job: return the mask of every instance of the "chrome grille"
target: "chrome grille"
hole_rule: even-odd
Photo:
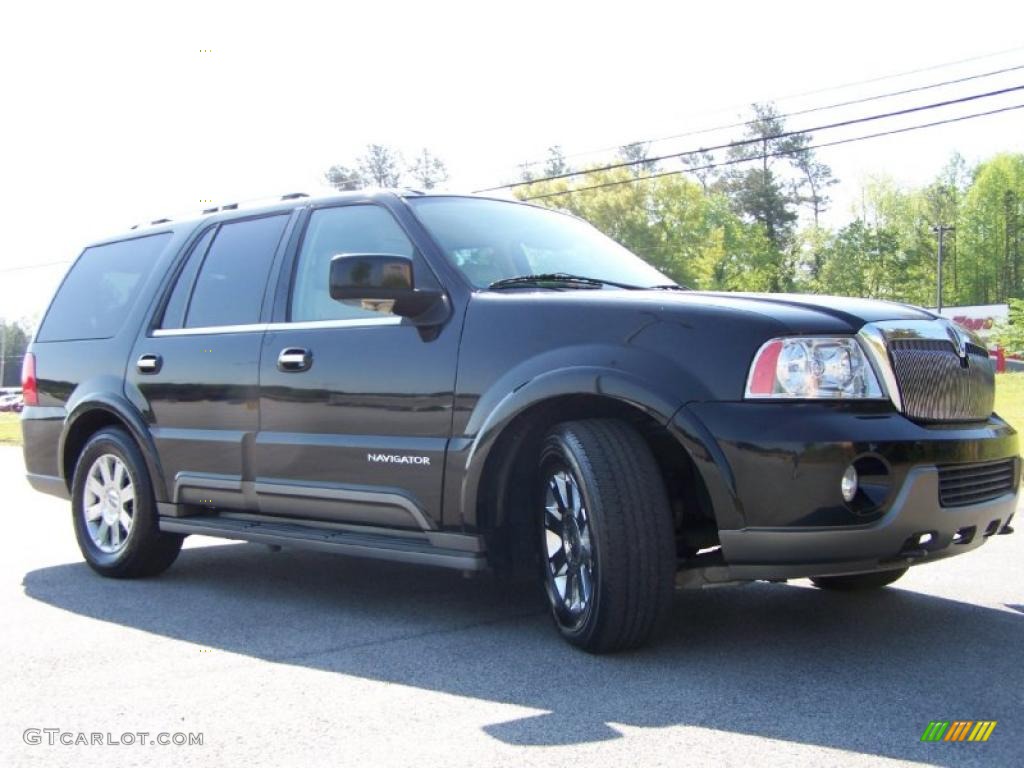
[[[986,420],[994,410],[994,370],[985,348],[969,343],[965,346],[966,356],[962,360],[949,340],[913,338],[909,339],[889,339],[888,346],[905,413],[911,418],[923,421],[940,422],[962,422]]]
[[[1013,458],[1001,461],[960,465],[939,466],[939,486],[940,504],[944,507],[961,506],[983,502],[1013,492],[1015,483],[1016,462]]]

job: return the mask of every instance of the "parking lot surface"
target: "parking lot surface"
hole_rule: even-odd
[[[973,554],[914,569],[894,587],[874,594],[825,594],[804,581],[722,588],[676,595],[673,619],[657,646],[631,654],[594,658],[558,640],[537,591],[445,571],[192,538],[173,568],[158,579],[122,582],[98,578],[82,563],[74,541],[67,502],[34,493],[24,480],[20,449],[0,446],[0,495],[5,523],[0,546],[0,702],[0,765],[75,765],[484,766],[879,765],[910,763],[945,765],[1019,765],[1024,749],[1024,532],[995,538]],[[202,733],[202,745],[75,745],[26,743],[25,731],[35,728],[74,734]],[[921,743],[921,734],[931,720],[998,720],[988,743]]]

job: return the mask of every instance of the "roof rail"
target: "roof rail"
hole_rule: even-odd
[[[236,202],[218,206],[212,206],[201,210],[201,215],[208,215],[216,213],[220,211],[231,211],[238,210],[240,206],[240,202]],[[299,192],[292,192],[281,195],[279,199],[282,201],[287,201],[310,197],[309,193]],[[131,226],[131,230],[137,229],[141,226],[153,226],[171,222],[172,218],[160,218],[147,223],[138,223]],[[260,200],[249,200],[244,201],[247,206],[261,202]],[[274,198],[263,198],[261,201],[265,203]]]

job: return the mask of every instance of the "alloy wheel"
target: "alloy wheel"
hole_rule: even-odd
[[[545,484],[545,498],[543,520],[545,571],[548,595],[560,622],[567,627],[579,626],[584,621],[593,598],[595,563],[590,521],[578,481],[571,472],[563,468],[558,468],[548,474]]]
[[[109,554],[118,553],[125,545],[133,527],[135,507],[135,485],[124,461],[114,454],[103,454],[94,461],[89,470],[83,492],[83,512],[87,531],[94,545],[103,552]]]

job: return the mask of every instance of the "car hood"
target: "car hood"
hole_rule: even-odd
[[[705,292],[692,292],[694,296],[710,297],[727,305],[733,303],[757,306],[760,313],[771,316],[787,324],[796,320],[806,312],[828,316],[845,324],[852,330],[857,330],[866,323],[888,320],[935,320],[936,315],[921,308],[894,302],[857,298],[823,295],[797,294],[772,294]],[[801,327],[792,330],[806,330]]]

